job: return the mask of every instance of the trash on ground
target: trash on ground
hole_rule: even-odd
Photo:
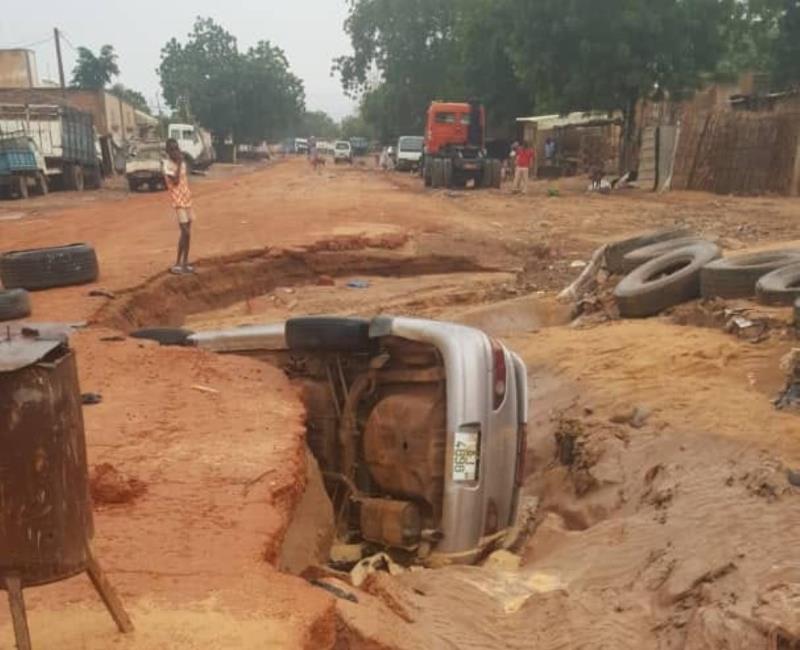
[[[219,394],[219,390],[209,387],[201,385],[192,385],[191,388],[196,391],[211,394]]]
[[[94,289],[88,292],[88,297],[103,297],[111,299],[115,299],[116,295],[112,292],[104,289]]]
[[[337,586],[321,580],[313,579],[308,582],[313,585],[327,591],[337,597],[357,604],[359,602],[357,598],[354,594],[343,589]]]
[[[406,570],[402,567],[393,561],[389,555],[385,553],[379,553],[362,560],[351,570],[350,575],[352,583],[355,587],[361,586],[369,575],[382,571],[394,576],[403,574]]]
[[[97,393],[93,393],[83,393],[81,396],[81,401],[83,405],[94,405],[102,403],[103,399],[101,394]]]
[[[356,279],[357,280],[351,280],[347,282],[346,286],[350,288],[360,289],[364,289],[369,287],[370,285],[369,281]]]

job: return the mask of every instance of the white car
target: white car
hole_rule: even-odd
[[[340,162],[353,163],[353,158],[351,143],[347,141],[336,141],[334,148],[334,163],[337,164]]]
[[[345,538],[362,540],[379,548],[404,549],[424,563],[472,562],[490,548],[510,543],[519,529],[517,516],[530,508],[520,508],[520,489],[524,473],[528,408],[527,371],[521,359],[505,346],[479,330],[451,323],[383,316],[371,320],[333,317],[296,318],[282,323],[192,334],[187,343],[212,351],[258,357],[285,370],[300,389],[308,409],[308,442],[320,465]]]

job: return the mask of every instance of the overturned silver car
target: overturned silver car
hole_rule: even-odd
[[[188,342],[203,349],[258,357],[280,366],[301,389],[307,409],[308,443],[320,465],[337,517],[338,536],[349,541],[363,541],[401,552],[426,563],[471,562],[483,552],[503,543],[514,529],[526,454],[527,384],[526,368],[518,356],[479,330],[455,324],[407,318],[379,317],[373,320],[311,316],[273,325],[245,327],[193,334]]]

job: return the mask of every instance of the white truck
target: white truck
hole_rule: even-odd
[[[196,125],[175,123],[168,126],[168,137],[177,141],[185,157],[190,169],[205,169],[211,166],[216,160],[216,153],[213,146],[210,132]]]
[[[97,149],[97,141],[91,114],[56,105],[34,105],[0,104],[0,187],[7,189],[20,198],[26,198],[32,186],[41,194],[46,194],[53,185],[68,190],[80,191],[86,188],[100,188],[102,176]]]
[[[424,139],[422,136],[401,136],[398,141],[396,153],[395,168],[399,171],[406,171],[418,169],[421,163],[423,153]]]
[[[126,176],[130,190],[134,192],[145,186],[151,191],[157,191],[166,189],[164,175],[163,162],[166,158],[165,143],[157,141],[137,144],[131,148],[130,156],[126,161]]]

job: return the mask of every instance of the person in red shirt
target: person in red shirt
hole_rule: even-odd
[[[523,141],[516,151],[515,164],[515,172],[512,191],[515,193],[526,193],[528,184],[530,169],[533,163],[535,154],[526,141]]]

